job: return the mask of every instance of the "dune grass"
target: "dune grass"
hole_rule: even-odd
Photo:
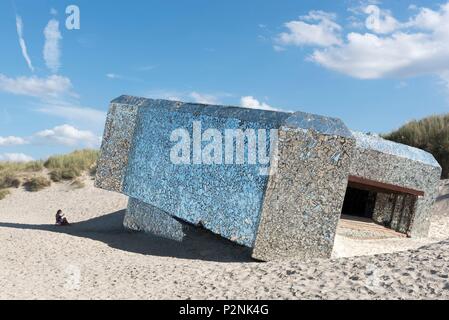
[[[99,155],[99,151],[90,149],[81,150],[75,151],[69,154],[63,155],[59,155],[51,157],[44,163],[45,168],[46,168],[57,173],[61,176],[63,180],[71,180],[75,178],[80,176],[84,172],[90,172],[95,166]]]
[[[44,168],[44,162],[42,161],[32,161],[30,162],[21,163],[13,162],[0,162],[0,173],[3,172],[17,173],[18,172],[39,172],[43,170]]]
[[[73,168],[68,168],[66,169],[56,169],[52,171],[49,173],[50,179],[54,182],[68,181],[73,180],[80,176],[81,176],[82,172],[77,169]]]
[[[13,172],[1,172],[0,175],[0,189],[15,188],[16,188],[20,187],[21,183],[21,181],[17,176],[17,174]]]
[[[420,120],[416,120],[412,121],[395,131],[383,136],[386,139],[422,149],[434,155],[434,156],[443,168],[443,178],[449,178],[449,114],[445,115],[433,116]]]
[[[51,185],[51,181],[48,179],[44,177],[40,176],[41,177],[34,177],[29,179],[23,184],[26,190],[30,192],[36,192],[42,190]]]
[[[44,168],[43,161],[32,161],[24,163],[6,162],[0,162],[0,189],[17,188],[21,186],[21,181],[20,176],[35,173],[42,172]]]
[[[0,200],[4,200],[3,199],[10,194],[10,191],[6,189],[2,189],[1,191],[0,189]]]
[[[52,156],[47,161],[33,161],[24,163],[4,162],[0,162],[0,187],[1,195],[0,200],[7,196],[9,193],[8,189],[13,188],[18,188],[23,184],[26,190],[33,192],[39,191],[51,185],[51,181],[55,182],[68,181],[73,181],[72,188],[80,188],[84,187],[84,183],[79,178],[85,173],[94,176],[96,171],[96,163],[100,152],[96,150],[85,149],[72,152],[68,154]]]
[[[52,181],[57,182],[67,180],[71,181],[79,177],[85,172],[91,175],[93,175],[95,171],[96,165],[97,160],[99,155],[99,151],[87,149],[83,150],[75,151],[69,154],[50,157],[44,164],[45,167],[50,170],[50,177]]]

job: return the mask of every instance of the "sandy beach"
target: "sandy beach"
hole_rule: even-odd
[[[125,231],[121,225],[127,202],[127,197],[93,188],[93,180],[86,178],[86,188],[73,189],[66,184],[55,184],[40,192],[32,193],[19,189],[12,190],[12,194],[0,202],[0,299],[7,299],[449,299],[449,184],[442,183],[441,194],[435,206],[429,239],[392,238],[363,240],[349,237],[342,234],[337,236],[333,259],[306,261],[290,260],[266,263],[258,263],[251,260],[246,250],[207,233],[193,234],[181,243]],[[74,225],[61,228],[53,225],[55,211],[61,208]]]

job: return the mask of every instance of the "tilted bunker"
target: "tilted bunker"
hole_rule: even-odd
[[[122,96],[112,101],[108,114],[96,178],[96,187],[122,193],[130,197],[124,223],[127,228],[148,232],[182,242],[187,230],[200,226],[231,241],[252,248],[252,257],[265,261],[288,257],[329,257],[332,252],[338,222],[342,213],[366,216],[397,231],[414,236],[425,236],[429,230],[430,209],[435,199],[441,168],[431,155],[423,151],[362,134],[351,132],[341,120],[299,112],[290,113],[196,104]]]

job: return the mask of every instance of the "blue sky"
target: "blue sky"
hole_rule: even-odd
[[[0,0],[0,24],[2,48],[0,52],[0,160],[37,159],[83,147],[96,147],[103,130],[104,118],[110,100],[123,94],[270,109],[297,110],[338,117],[342,119],[351,129],[382,133],[395,129],[407,121],[433,114],[446,113],[449,109],[449,7],[445,1],[354,1],[286,1],[250,0],[208,1],[204,0],[176,1],[37,0]],[[66,8],[74,4],[80,9],[80,30],[66,29]]]

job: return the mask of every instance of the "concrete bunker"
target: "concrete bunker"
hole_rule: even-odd
[[[378,226],[387,225],[396,233],[416,237],[427,237],[430,224],[430,210],[435,200],[438,183],[441,175],[441,168],[432,155],[418,149],[387,141],[379,137],[350,131],[341,120],[302,112],[278,112],[197,104],[123,96],[112,101],[108,114],[95,183],[97,187],[127,195],[130,199],[124,222],[125,228],[146,232],[180,242],[187,238],[185,222],[194,228],[201,222],[203,228],[233,242],[252,249],[252,257],[258,260],[267,261],[285,258],[327,258],[331,256],[338,227],[346,213],[376,221]],[[269,132],[276,130],[278,137],[277,149],[266,164],[214,162],[179,163],[172,161],[173,146],[178,143],[171,138],[180,128],[193,134],[212,129],[222,135],[228,130],[255,130]],[[200,122],[203,129],[194,131]]]
[[[409,235],[416,210],[416,205],[419,198],[425,195],[423,191],[398,186],[352,176],[348,178],[348,186],[346,192],[342,210],[342,219],[364,221],[368,222],[371,221],[379,225],[383,226],[399,233]]]

